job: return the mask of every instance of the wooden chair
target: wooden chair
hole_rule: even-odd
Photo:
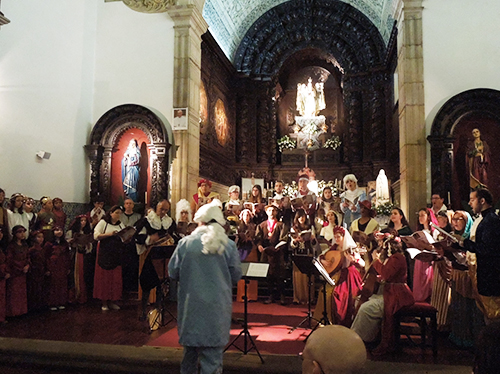
[[[421,343],[421,347],[425,348],[426,344],[427,324],[427,317],[430,321],[433,357],[437,357],[437,309],[428,303],[420,302],[416,302],[414,305],[400,309],[395,315],[395,324],[396,344],[399,346],[401,331],[400,325],[402,321],[409,318],[417,320],[420,327]],[[408,334],[406,334],[409,339],[411,340]]]

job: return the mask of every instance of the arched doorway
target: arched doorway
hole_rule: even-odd
[[[467,205],[471,188],[471,183],[469,175],[470,148],[473,141],[472,131],[476,128],[480,130],[482,140],[486,142],[489,148],[488,163],[488,176],[487,187],[492,193],[496,201],[500,196],[500,174],[494,172],[500,165],[500,145],[497,141],[500,137],[500,91],[488,89],[475,89],[460,93],[447,101],[438,112],[432,124],[431,135],[427,138],[431,145],[431,156],[432,190],[450,197],[450,203],[446,197],[446,204],[451,203],[451,209],[468,209]]]

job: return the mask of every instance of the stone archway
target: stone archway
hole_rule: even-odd
[[[431,146],[431,162],[432,190],[441,192],[446,195],[450,194],[453,209],[462,209],[470,190],[466,188],[467,184],[463,183],[465,169],[462,166],[467,138],[464,131],[464,126],[467,133],[473,127],[483,127],[490,135],[490,139],[500,133],[500,91],[489,89],[473,89],[456,95],[447,101],[438,112],[432,124],[431,133],[427,138]],[[500,198],[500,189],[495,186],[499,183],[491,183],[490,189],[496,199]],[[492,142],[495,149],[497,142]],[[496,175],[492,182],[496,180]]]
[[[168,152],[171,147],[165,125],[161,119],[150,110],[142,106],[131,104],[116,106],[101,116],[92,130],[89,145],[85,146],[89,159],[91,167],[90,196],[92,201],[100,194],[107,202],[111,201],[111,170],[112,156],[116,149],[117,142],[124,133],[133,128],[139,129],[147,136],[149,155],[151,161],[150,166],[151,194],[144,203],[159,201],[159,199],[168,197],[168,177],[169,161]]]

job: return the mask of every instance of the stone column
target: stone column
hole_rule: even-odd
[[[190,202],[190,196],[196,192],[199,175],[199,145],[200,141],[199,132],[200,85],[201,77],[201,37],[206,31],[208,26],[202,17],[201,9],[191,5],[178,5],[169,8],[168,13],[174,22],[175,35],[174,58],[173,107],[188,107],[188,130],[174,131],[175,146],[177,150],[176,157],[172,165],[171,173],[172,177],[171,190],[171,199],[174,204],[184,197]]]
[[[417,213],[420,208],[426,206],[426,134],[424,104],[422,34],[422,0],[403,0],[399,19],[398,40],[398,59],[399,91],[400,167],[400,181],[401,207],[407,216],[411,226],[415,227],[417,220]]]

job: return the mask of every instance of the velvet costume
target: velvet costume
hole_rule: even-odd
[[[29,265],[29,258],[28,254],[29,250],[28,246],[24,240],[20,246],[15,240],[8,245],[6,258],[7,268],[7,272],[11,275],[6,284],[6,316],[19,316],[27,313],[27,295],[26,274],[24,271],[25,266]]]

